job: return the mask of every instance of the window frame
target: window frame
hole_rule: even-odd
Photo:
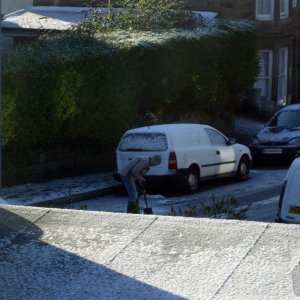
[[[292,0],[292,7],[297,7],[298,5],[298,0]]]
[[[265,21],[274,20],[274,16],[275,0],[269,0],[270,2],[270,12],[268,14],[264,14],[259,12],[259,2],[264,0],[256,0],[256,19],[258,20]]]
[[[262,49],[259,51],[259,55],[261,55],[261,58],[263,53],[268,53],[268,72],[266,77],[263,73],[263,76],[261,76],[261,72],[260,72],[259,76],[256,77],[256,82],[254,83],[254,87],[260,89],[258,85],[258,82],[261,81],[267,82],[267,84],[264,84],[264,87],[266,91],[266,95],[261,95],[264,97],[268,100],[271,100],[272,94],[272,87],[273,67],[273,50],[267,49]]]
[[[280,0],[280,6],[279,4],[280,8],[279,8],[280,10],[280,19],[288,18],[289,16],[289,0]],[[282,8],[282,2],[283,4],[283,11]]]
[[[287,79],[288,73],[288,57],[289,53],[288,51],[288,47],[284,47],[279,49],[278,54],[278,78],[277,99],[277,104],[280,105],[286,105],[287,103],[287,89],[288,77]],[[283,55],[282,57],[282,53],[284,53]],[[283,63],[283,67],[282,69],[282,65]]]

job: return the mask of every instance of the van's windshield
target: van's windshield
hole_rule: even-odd
[[[124,136],[120,143],[119,148],[120,151],[164,151],[168,149],[166,135],[161,133],[129,133]]]

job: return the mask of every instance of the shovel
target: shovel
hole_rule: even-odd
[[[153,214],[153,211],[151,207],[148,207],[147,199],[146,194],[145,192],[144,195],[144,199],[146,206],[146,208],[143,208],[144,214]]]
[[[148,204],[146,195],[146,191],[142,182],[140,182],[141,187],[142,189],[142,193],[144,197],[145,205],[146,203],[146,208],[143,208],[144,215],[145,214],[153,214],[153,211],[151,207],[148,207]]]

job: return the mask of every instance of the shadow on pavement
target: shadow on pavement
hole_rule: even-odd
[[[104,265],[91,261],[76,254],[76,245],[73,246],[74,253],[57,247],[58,235],[54,232],[55,224],[47,225],[44,220],[44,232],[36,223],[47,215],[48,210],[32,209],[14,209],[0,205],[0,299],[20,300],[25,299],[112,299],[183,299],[182,297],[174,295],[117,272]],[[84,248],[84,243],[96,243],[96,241],[79,236],[75,238],[78,244],[82,243],[80,250],[89,257],[93,257],[93,253],[85,253],[89,250]],[[46,237],[51,243],[46,243],[41,239]],[[74,242],[74,236],[70,239],[70,243]]]

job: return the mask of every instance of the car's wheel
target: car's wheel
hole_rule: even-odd
[[[199,173],[195,167],[191,167],[187,170],[186,175],[185,182],[185,186],[188,192],[190,193],[194,193],[198,191],[199,189]]]
[[[244,180],[248,178],[249,177],[250,169],[250,162],[248,158],[249,157],[243,156],[240,160],[237,171],[237,176],[238,180]]]

